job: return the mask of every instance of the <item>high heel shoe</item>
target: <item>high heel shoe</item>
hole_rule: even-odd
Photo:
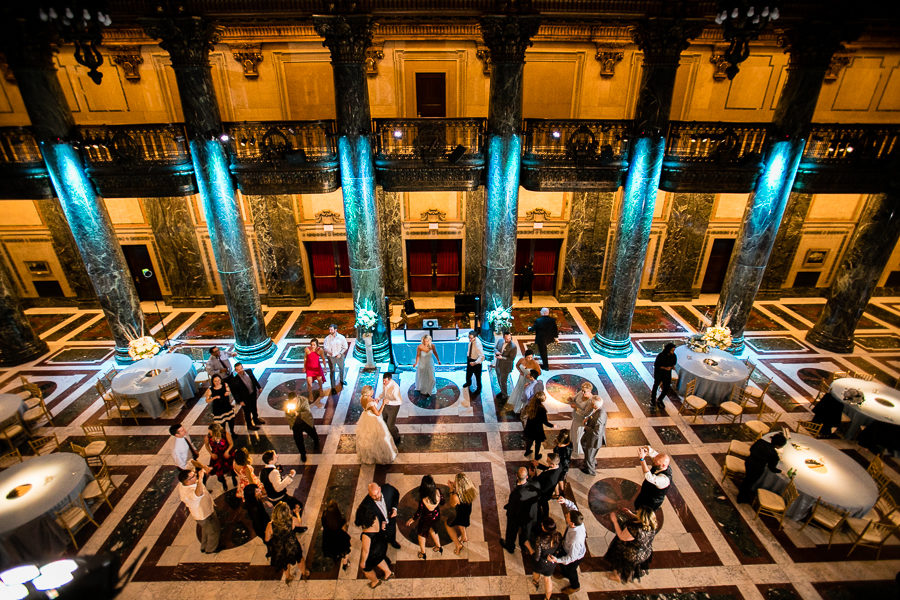
[[[439,547],[435,547],[434,546],[433,551],[443,554],[443,547],[441,546]]]
[[[418,557],[419,558],[423,560],[427,559],[427,555],[423,552],[420,551],[416,553]]]

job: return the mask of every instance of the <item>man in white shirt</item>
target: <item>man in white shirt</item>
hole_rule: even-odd
[[[206,367],[207,372],[211,378],[217,374],[221,376],[223,380],[229,378],[233,371],[229,356],[236,356],[236,353],[230,352],[223,353],[218,347],[215,346],[210,349],[210,357],[207,362]]]
[[[376,399],[383,401],[382,416],[387,426],[396,445],[400,445],[400,434],[396,424],[397,417],[402,401],[399,384],[394,381],[391,373],[383,373],[383,385],[381,393]]]
[[[482,364],[484,360],[484,354],[480,342],[477,338],[477,333],[473,330],[468,333],[469,341],[467,356],[467,362],[464,388],[470,388],[470,395],[478,395],[481,391]],[[474,375],[477,390],[471,391],[471,382]]]
[[[187,434],[186,429],[180,424],[173,424],[169,429],[169,433],[175,438],[175,442],[172,453],[174,462],[178,468],[184,471],[198,468],[202,469],[208,473],[211,468],[197,461],[199,453]]]
[[[662,505],[671,484],[672,476],[672,470],[670,464],[670,457],[666,454],[658,452],[648,446],[639,448],[639,458],[644,480],[639,493],[634,502],[635,510],[643,507],[653,511],[657,510]]]
[[[329,326],[329,335],[324,338],[323,347],[329,367],[330,373],[331,390],[339,392],[346,383],[344,380],[344,369],[345,357],[349,347],[348,343],[345,337],[337,331],[337,327],[334,323]],[[336,388],[335,377],[336,371],[338,375],[338,383]]]
[[[196,470],[182,471],[178,474],[179,483],[179,493],[181,501],[188,507],[191,515],[201,527],[201,553],[213,553],[217,550],[220,534],[220,524],[216,514],[212,497],[205,487],[203,480],[199,475],[200,469]]]
[[[569,585],[562,589],[562,593],[570,595],[578,591],[580,587],[578,576],[578,567],[586,552],[586,531],[583,523],[584,519],[582,514],[577,509],[577,504],[561,496],[557,500],[569,511],[565,514],[567,526],[563,539],[561,551],[565,554],[549,557],[549,561],[559,564],[561,575],[569,580]]]

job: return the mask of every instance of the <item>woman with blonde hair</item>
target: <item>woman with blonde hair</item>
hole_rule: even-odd
[[[360,462],[364,464],[391,464],[397,456],[397,448],[384,420],[381,416],[383,405],[379,407],[377,402],[374,398],[374,389],[367,385],[362,388],[360,401],[363,411],[359,419],[356,430],[356,440],[357,452]]]
[[[642,576],[649,572],[649,566],[652,555],[652,542],[658,530],[658,525],[654,510],[642,507],[638,509],[634,518],[623,526],[619,524],[618,515],[612,515],[612,521],[616,535],[609,547],[604,558],[609,562],[611,569],[610,579],[624,583],[640,580]]]
[[[455,545],[454,553],[458,555],[463,549],[463,544],[468,541],[466,528],[470,525],[472,506],[477,494],[476,488],[464,473],[458,473],[453,480],[448,481],[448,486],[450,490],[449,506],[456,509],[453,519],[445,524],[446,529]]]
[[[436,382],[434,366],[432,355],[439,365],[441,364],[437,352],[430,335],[425,335],[417,349],[416,358],[413,366],[416,367],[416,374],[415,389],[423,396],[428,397],[436,393]]]
[[[573,410],[572,417],[572,421],[569,433],[572,444],[572,456],[579,454],[581,439],[583,432],[584,419],[591,414],[593,407],[593,384],[588,381],[583,381],[579,391],[569,403]]]
[[[548,414],[544,404],[545,396],[545,392],[536,392],[523,411],[524,425],[525,456],[531,455],[532,444],[534,444],[534,459],[538,461],[541,457],[541,447],[546,438],[543,426],[554,427],[548,420]]]
[[[289,506],[283,502],[279,502],[274,508],[271,522],[266,526],[265,539],[268,549],[267,555],[272,566],[281,571],[284,582],[289,583],[294,579],[293,571],[299,564],[300,579],[308,578],[309,572],[306,568],[302,549],[295,532],[295,527],[300,527],[299,506],[292,512]]]

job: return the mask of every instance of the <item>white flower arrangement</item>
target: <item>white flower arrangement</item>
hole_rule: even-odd
[[[717,348],[722,350],[726,350],[732,345],[732,336],[729,328],[725,326],[720,325],[718,326],[709,326],[701,333],[695,334],[687,339],[687,344],[692,351],[703,353],[708,353],[711,348]]]
[[[128,348],[129,356],[135,360],[140,360],[153,357],[160,352],[161,348],[160,344],[152,336],[143,336],[130,340]]]
[[[377,313],[370,309],[363,307],[358,307],[356,314],[356,321],[355,326],[366,332],[372,332],[377,324],[378,322],[378,317]]]
[[[499,333],[502,331],[511,327],[514,318],[511,312],[512,308],[503,308],[502,306],[498,306],[487,313],[485,317],[486,321],[491,324],[495,333]]]

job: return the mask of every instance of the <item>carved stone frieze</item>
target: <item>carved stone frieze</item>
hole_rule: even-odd
[[[600,63],[600,74],[602,78],[610,78],[614,76],[616,66],[624,57],[624,52],[621,47],[599,43],[595,43],[596,49],[595,59]]]
[[[366,52],[372,45],[373,32],[375,21],[370,15],[330,15],[328,16],[313,16],[313,23],[318,34],[324,38],[323,45],[330,50],[333,62],[342,63],[363,63],[367,60]]]
[[[141,77],[139,69],[144,60],[141,54],[141,50],[140,46],[120,46],[118,47],[110,48],[112,62],[120,68],[126,80],[134,82],[140,81]]]
[[[314,214],[314,216],[316,223],[323,224],[333,224],[341,222],[343,220],[343,216],[329,209],[324,209]]]
[[[540,15],[527,15],[507,15],[503,16],[493,15],[485,16],[480,19],[480,23],[483,39],[490,52],[490,58],[492,62],[521,63],[524,59],[526,49],[532,45],[534,36],[540,27]]]
[[[537,208],[526,212],[525,221],[540,222],[546,221],[551,219],[551,214],[546,209],[542,208]]]
[[[376,77],[378,74],[378,64],[384,57],[384,40],[374,42],[372,46],[366,50],[365,57],[366,73],[368,77]]]
[[[421,221],[446,221],[446,212],[439,210],[435,208],[431,208],[421,213],[420,218]]]
[[[729,63],[725,55],[726,46],[717,46],[713,48],[713,52],[709,59],[710,63],[714,65],[713,79],[716,81],[721,81],[727,79],[727,70]]]
[[[234,60],[242,66],[244,76],[249,79],[253,79],[259,77],[258,66],[263,59],[263,55],[261,51],[261,44],[234,44],[229,46]]]
[[[154,18],[144,19],[143,25],[148,35],[158,40],[160,46],[169,53],[173,66],[209,66],[209,53],[220,39],[223,29],[213,21],[204,17],[194,16],[182,16],[162,15]]]

